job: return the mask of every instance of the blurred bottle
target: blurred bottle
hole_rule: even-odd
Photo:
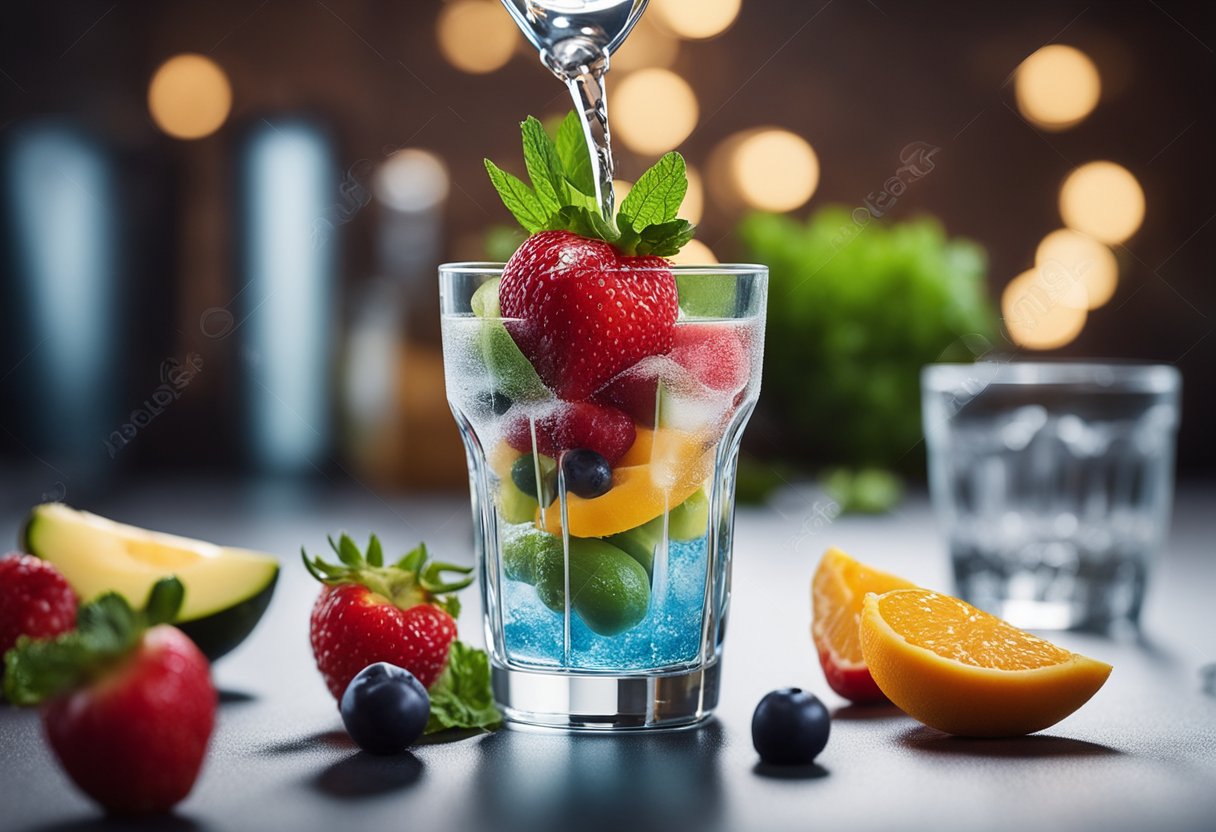
[[[11,410],[6,416],[5,444],[11,443],[17,469],[28,468],[44,499],[65,499],[70,491],[86,488],[114,470],[114,453],[107,453],[106,440],[116,429],[139,430],[120,415],[121,380],[118,372],[126,334],[119,284],[119,205],[111,158],[98,141],[83,130],[67,123],[49,121],[14,125],[4,153],[6,274],[3,308],[6,346],[0,375]]]
[[[442,354],[439,344],[437,271],[443,236],[442,217],[450,186],[448,171],[439,156],[424,150],[409,148],[396,151],[381,164],[374,175],[372,189],[377,206],[376,249],[376,274],[353,292],[344,373],[347,448],[362,473],[379,484],[420,488],[458,488],[465,483],[463,452],[444,396]]]

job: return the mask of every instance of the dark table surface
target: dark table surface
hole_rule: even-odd
[[[210,754],[195,790],[173,816],[139,827],[186,830],[425,829],[545,830],[549,829],[846,830],[1216,830],[1216,643],[1216,487],[1181,488],[1169,545],[1154,569],[1140,640],[1077,635],[1055,637],[1062,645],[1114,664],[1113,677],[1085,708],[1046,732],[1012,741],[962,740],[938,734],[890,708],[849,708],[826,687],[810,645],[808,583],[818,556],[828,544],[926,585],[947,587],[947,564],[925,500],[912,497],[896,514],[879,518],[840,518],[824,525],[810,494],[790,494],[771,509],[739,511],[733,601],[720,708],[712,721],[697,730],[620,737],[574,736],[512,729],[419,748],[409,755],[379,759],[358,752],[345,737],[337,711],[311,662],[306,619],[317,590],[296,560],[300,544],[322,550],[327,532],[379,533],[393,552],[425,539],[438,556],[459,562],[471,560],[469,510],[460,498],[384,497],[359,488],[303,492],[270,486],[156,482],[122,489],[86,507],[136,524],[277,553],[284,559],[284,572],[268,615],[250,639],[213,669],[223,700]],[[72,788],[41,739],[36,713],[0,707],[0,829],[105,829],[114,826]],[[750,712],[765,691],[788,685],[806,686],[835,710],[831,741],[813,769],[787,772],[759,768],[749,737]],[[477,603],[468,603],[459,624],[464,639],[480,644]],[[25,507],[6,501],[0,534],[12,538]]]

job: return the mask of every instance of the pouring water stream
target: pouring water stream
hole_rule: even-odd
[[[587,141],[595,174],[596,197],[603,217],[611,221],[614,210],[613,176],[614,165],[611,151],[604,80],[611,54],[621,45],[646,8],[648,0],[501,0],[527,38],[539,52],[541,60],[569,89]]]

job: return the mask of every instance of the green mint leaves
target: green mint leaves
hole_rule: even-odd
[[[564,230],[590,238],[606,240],[627,255],[673,256],[695,235],[695,226],[676,217],[688,187],[685,162],[679,153],[669,152],[640,177],[620,206],[616,218],[602,217],[595,199],[595,186],[590,154],[577,113],[571,111],[557,129],[556,138],[550,137],[539,120],[529,116],[521,125],[525,165],[531,186],[485,159],[490,179],[504,204],[526,231]]]
[[[87,684],[137,647],[146,629],[175,620],[184,598],[184,587],[176,578],[170,577],[157,582],[153,587],[143,611],[134,611],[125,598],[113,591],[79,607],[75,629],[49,640],[35,640],[23,635],[14,647],[5,654],[4,695],[12,704],[24,706],[34,705]]]
[[[450,729],[491,729],[501,724],[501,717],[494,703],[490,680],[489,660],[485,652],[455,640],[451,645],[448,665],[444,672],[428,691],[431,705],[430,719],[424,733],[431,734]]]

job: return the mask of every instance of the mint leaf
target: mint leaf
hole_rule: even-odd
[[[485,652],[455,640],[451,645],[448,665],[444,672],[429,690],[431,709],[430,718],[424,733],[430,734],[449,729],[490,729],[501,724],[501,717],[494,703],[490,680],[489,660]]]
[[[524,229],[530,233],[535,233],[544,228],[550,215],[543,207],[540,200],[530,187],[513,175],[502,170],[486,158],[485,165],[489,176],[503,203]]]
[[[688,188],[685,161],[679,153],[673,151],[666,154],[640,177],[622,203],[619,210],[623,223],[640,233],[648,226],[664,224],[675,219]]]
[[[616,243],[621,235],[611,223],[603,219],[599,212],[580,207],[566,206],[550,218],[546,225],[546,230],[566,230],[582,236]]]
[[[12,705],[31,706],[78,686],[87,678],[87,648],[76,633],[68,633],[50,641],[37,641],[21,635],[14,647],[5,654],[4,696]]]
[[[78,611],[76,629],[47,640],[35,640],[23,635],[5,655],[4,694],[11,703],[24,706],[33,705],[83,686],[136,647],[143,635],[142,616],[134,611],[122,596],[111,592],[81,606]],[[181,584],[174,579],[163,582],[170,592],[169,583]]]
[[[487,171],[502,200],[527,232],[561,230],[611,243],[624,254],[672,256],[693,237],[695,227],[676,217],[688,187],[685,159],[677,152],[668,152],[638,179],[615,218],[603,216],[595,194],[596,187],[592,159],[577,112],[571,111],[558,126],[555,139],[550,137],[539,120],[529,116],[521,125],[525,161],[532,187],[485,159]]]
[[[591,159],[581,121],[577,112],[572,109],[559,126],[556,138],[556,148],[566,180],[581,194],[595,198],[595,182]]]
[[[686,220],[679,219],[648,226],[640,232],[635,248],[636,253],[640,255],[653,255],[668,257],[675,255],[695,234],[696,227]]]
[[[530,115],[521,125],[525,163],[529,177],[542,207],[550,215],[566,204],[567,188],[561,163],[553,141],[546,132],[541,122]]]

